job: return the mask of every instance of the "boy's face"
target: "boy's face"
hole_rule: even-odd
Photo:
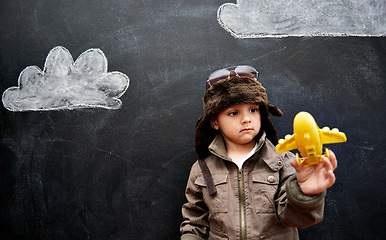
[[[255,138],[259,132],[261,127],[261,117],[258,105],[254,104],[240,104],[236,105],[232,105],[221,112],[213,119],[211,123],[213,128],[221,131],[223,137],[227,145],[230,144],[243,145],[252,143],[255,144]]]

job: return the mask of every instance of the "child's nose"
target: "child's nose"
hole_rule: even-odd
[[[247,114],[243,114],[242,122],[245,123],[250,123],[251,121],[251,119],[249,115]]]

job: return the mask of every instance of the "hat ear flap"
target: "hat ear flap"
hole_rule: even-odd
[[[274,105],[268,104],[268,109],[269,113],[270,113],[275,116],[281,117],[283,114],[281,110],[276,106]]]
[[[210,153],[208,148],[211,143],[217,134],[217,131],[212,127],[211,122],[213,118],[210,116],[201,116],[197,121],[196,123],[194,144],[198,158],[202,158],[203,159],[207,157]]]
[[[277,145],[278,141],[278,136],[271,119],[269,115],[269,113],[272,108],[266,105],[262,105],[262,106],[260,109],[261,117],[261,121],[262,127],[266,134],[266,137],[275,145]],[[273,109],[277,109],[281,114],[283,113],[275,106],[270,105],[273,107],[276,107],[276,108]],[[279,114],[279,112],[276,112],[274,113]]]

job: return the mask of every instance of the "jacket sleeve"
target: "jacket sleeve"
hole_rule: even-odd
[[[196,162],[192,167],[188,181],[185,193],[187,201],[182,207],[182,211],[183,221],[180,227],[180,231],[182,235],[180,240],[192,240],[207,239],[209,235],[209,225],[208,218],[209,212],[207,207],[203,199],[203,195],[201,187],[195,184],[196,179],[200,173],[198,162]]]
[[[286,159],[283,167],[281,171],[282,179],[282,183],[276,201],[278,217],[282,224],[286,226],[298,228],[304,228],[315,224],[323,220],[324,204],[324,198],[326,194],[326,191],[316,195],[306,195],[301,191],[296,178],[296,174],[293,173],[293,167],[289,163],[289,159]],[[292,156],[291,154],[286,156]]]

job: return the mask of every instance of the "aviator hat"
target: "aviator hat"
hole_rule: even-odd
[[[245,103],[256,104],[260,106],[261,122],[261,130],[257,137],[259,139],[264,131],[267,137],[272,143],[276,145],[278,141],[277,133],[270,118],[269,113],[275,116],[282,116],[281,110],[276,106],[269,104],[265,88],[261,84],[258,80],[258,72],[253,67],[244,65],[243,66],[231,67],[218,70],[212,73],[207,81],[207,88],[203,100],[204,115],[197,120],[195,130],[195,138],[194,142],[197,155],[199,159],[205,158],[209,155],[209,151],[208,147],[218,133],[219,132],[211,127],[211,119],[223,110],[232,105]]]

